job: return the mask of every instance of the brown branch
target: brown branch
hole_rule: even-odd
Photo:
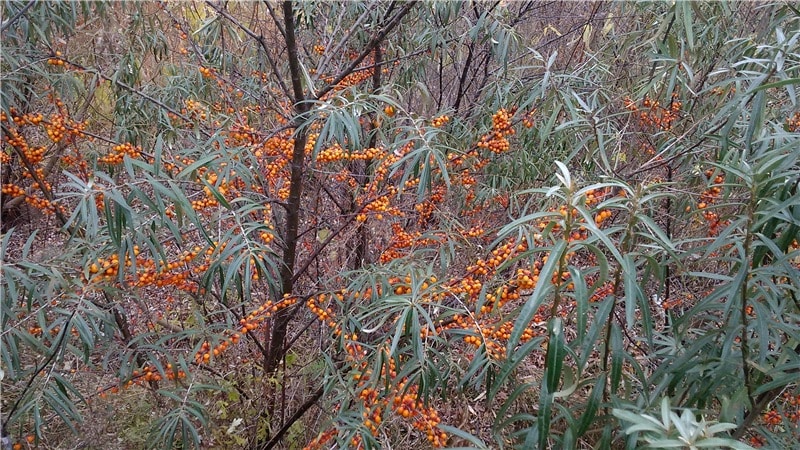
[[[321,387],[302,405],[298,409],[281,428],[270,440],[260,447],[260,450],[267,450],[271,449],[277,445],[295,422],[296,422],[321,398],[324,392],[324,388]]]
[[[407,13],[416,5],[417,1],[411,1],[407,3],[383,26],[381,30],[374,35],[356,59],[355,59],[344,69],[340,73],[334,77],[333,81],[319,91],[315,96],[316,101],[332,90],[340,82],[354,70],[383,40],[400,22]]]
[[[26,13],[28,9],[36,3],[36,0],[32,0],[19,10],[15,16],[9,19],[3,23],[0,29],[0,32],[5,32],[8,27],[9,27],[22,17]]]
[[[277,82],[286,96],[290,97],[289,89],[288,88],[281,77],[276,63],[270,54],[269,47],[266,42],[263,35],[257,34],[244,25],[226,11],[216,5],[212,2],[207,0],[206,3],[220,15],[229,21],[257,42],[258,42],[262,49],[268,62],[276,77]]]
[[[179,111],[165,104],[159,100],[135,88],[101,73],[96,69],[86,67],[63,58],[62,59],[65,63],[86,73],[94,74],[116,86],[120,87],[143,98],[161,108],[173,114],[186,122],[192,122],[191,118],[187,117]],[[199,130],[205,137],[210,138],[211,134],[201,128]]]

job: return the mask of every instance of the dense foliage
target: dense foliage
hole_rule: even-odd
[[[2,3],[2,248],[0,383],[3,448],[68,448],[87,444],[123,448],[616,448],[788,448],[800,438],[800,105],[800,11],[787,2],[335,2],[46,2],[7,0]]]

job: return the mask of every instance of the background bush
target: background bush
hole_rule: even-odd
[[[800,81],[799,12],[786,3],[714,2],[637,3],[443,2],[88,3],[5,1],[2,16],[2,300],[0,341],[3,444],[12,448],[99,445],[106,447],[346,448],[433,447],[491,448],[790,447],[798,438],[800,216],[797,85]]]

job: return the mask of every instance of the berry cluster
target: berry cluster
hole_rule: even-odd
[[[786,119],[786,129],[791,132],[798,132],[800,129],[800,111],[794,113],[794,115]]]
[[[724,174],[720,173],[715,173],[714,169],[707,169],[704,173],[707,180],[712,183],[710,187],[705,190],[701,195],[697,204],[697,209],[702,211],[702,214],[708,225],[709,229],[708,233],[711,236],[717,235],[722,227],[727,226],[727,221],[721,220],[719,214],[709,209],[719,198],[722,191],[721,187],[724,182]],[[688,206],[687,211],[692,209]]]
[[[47,59],[47,63],[48,65],[57,66],[64,66],[65,62],[62,58],[63,55],[61,51],[56,51],[53,56]]]
[[[623,100],[625,108],[634,113],[640,124],[646,127],[667,131],[671,129],[680,115],[682,104],[678,99],[678,94],[673,92],[669,105],[663,107],[658,100],[651,99],[649,96],[645,96],[641,103],[641,107],[634,101],[627,97]]]
[[[432,119],[431,124],[432,127],[438,128],[442,127],[450,121],[450,117],[446,115],[441,115],[443,116],[439,116]]]
[[[528,128],[532,128],[534,124],[533,117],[537,110],[536,109],[532,109],[524,114],[522,118],[522,122],[524,127]]]
[[[370,160],[386,157],[386,152],[381,148],[369,148],[359,151],[348,152],[336,143],[335,145],[320,151],[316,158],[317,162],[324,163],[346,160]]]
[[[124,161],[124,157],[127,156],[132,159],[140,158],[142,150],[140,146],[134,146],[129,143],[124,143],[126,144],[115,145],[110,152],[97,160],[101,163],[112,165],[116,165],[120,164]]]
[[[477,145],[480,148],[484,148],[494,153],[499,154],[507,151],[511,148],[507,137],[516,133],[511,124],[511,118],[514,114],[505,109],[501,109],[492,116],[492,131],[482,136]]]
[[[213,346],[207,341],[202,344],[200,349],[195,355],[195,362],[198,364],[208,364],[212,357],[217,358],[226,351],[229,347],[237,344],[240,340],[242,336],[257,329],[280,310],[287,308],[295,304],[298,299],[294,296],[286,294],[283,299],[277,302],[270,300],[261,305],[239,321],[240,328],[236,330],[230,330],[225,333],[225,338],[220,341],[217,345]]]

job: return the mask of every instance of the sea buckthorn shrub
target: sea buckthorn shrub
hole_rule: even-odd
[[[638,435],[626,420],[647,420],[650,410],[680,408],[700,432],[690,438],[714,446],[713,437],[756,447],[784,448],[797,441],[798,272],[800,268],[797,75],[800,68],[798,16],[788,5],[611,3],[559,6],[559,20],[532,2],[474,3],[206,3],[144,2],[82,5],[10,1],[3,7],[2,109],[2,298],[0,346],[3,447],[22,448],[86,445],[86,436],[110,436],[105,444],[149,447],[300,448],[518,448],[637,447],[639,440],[677,438],[669,421]]]

